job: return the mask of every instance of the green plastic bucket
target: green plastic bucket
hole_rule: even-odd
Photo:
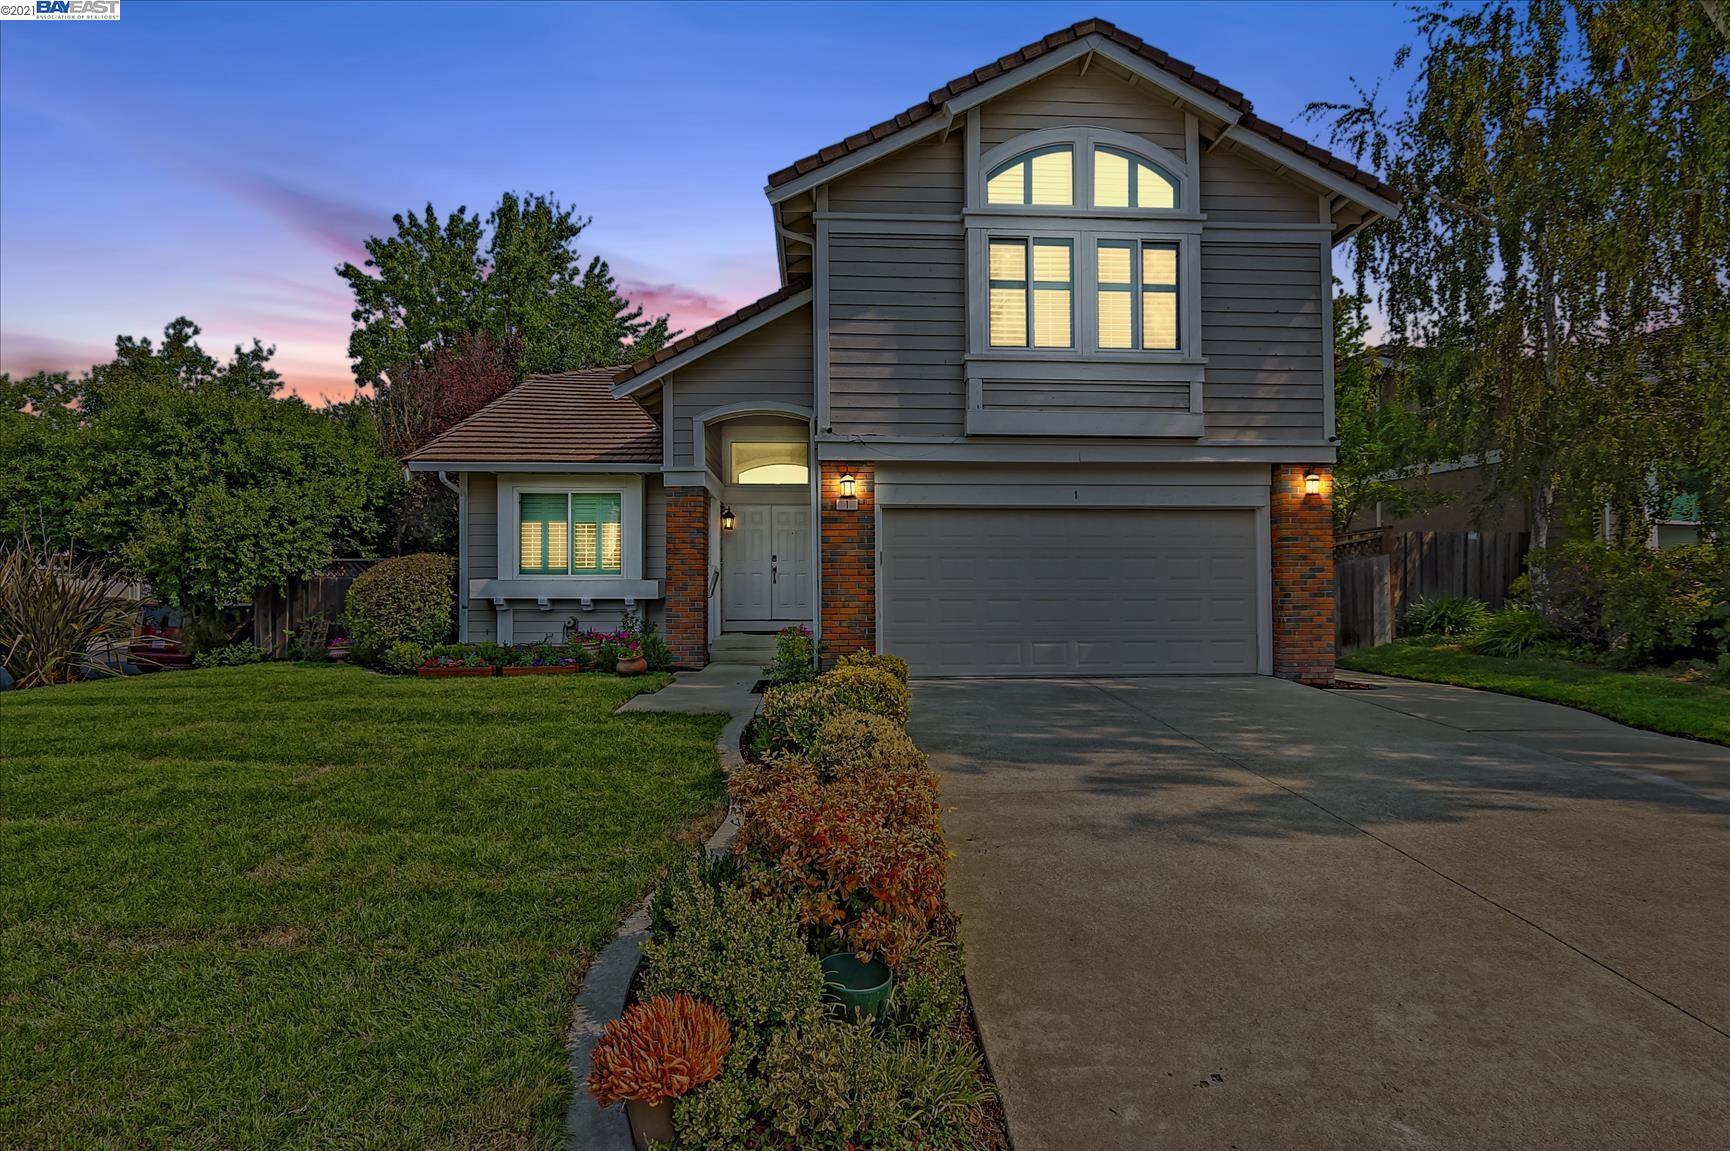
[[[866,1016],[880,1018],[886,1008],[893,981],[892,972],[886,964],[876,960],[860,962],[853,953],[839,953],[822,958],[821,965],[825,980],[824,1001],[840,1005],[848,1016],[855,1018]]]

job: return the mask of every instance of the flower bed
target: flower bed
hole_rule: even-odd
[[[937,776],[904,731],[909,700],[905,665],[890,657],[858,655],[817,679],[769,689],[748,760],[728,780],[741,827],[728,855],[693,858],[663,881],[650,904],[651,928],[636,988],[637,1003],[602,1038],[588,1087],[600,1103],[627,1101],[639,1147],[649,1136],[680,1151],[757,1147],[901,1151],[956,1151],[1007,1146],[996,1100],[979,1054],[962,982],[963,958],[943,890],[949,853],[942,839]],[[698,1004],[714,1009],[725,1023],[725,1049],[717,1062],[719,1028],[705,1022],[702,1044],[665,1020],[673,1014],[694,1019]]]

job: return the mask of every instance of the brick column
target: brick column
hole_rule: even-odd
[[[876,587],[874,493],[874,467],[870,462],[842,464],[823,462],[820,475],[821,633],[820,645],[823,667],[831,667],[839,657],[860,649],[875,650]],[[844,474],[854,475],[857,510],[839,511],[834,505],[841,496],[840,477]]]
[[[1335,670],[1335,596],[1330,467],[1311,465],[1275,465],[1272,470],[1270,517],[1271,530],[1273,674],[1306,683],[1332,684]],[[1314,473],[1320,477],[1319,494],[1305,494],[1305,475]]]
[[[664,603],[664,631],[675,666],[699,669],[707,664],[709,548],[708,493],[703,487],[669,487],[666,492],[666,593]]]

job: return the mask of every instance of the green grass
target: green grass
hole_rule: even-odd
[[[679,845],[718,814],[722,784],[714,747],[723,718],[610,714],[622,700],[666,678],[387,679],[347,667],[269,664],[0,695],[0,1146],[11,1148],[552,1148],[560,1145],[569,1082],[563,1040],[580,971]]]
[[[1730,745],[1730,689],[1656,672],[1615,671],[1554,658],[1535,656],[1504,658],[1469,654],[1454,646],[1398,642],[1352,652],[1339,658],[1340,668],[1501,692],[1576,707],[1638,728]]]

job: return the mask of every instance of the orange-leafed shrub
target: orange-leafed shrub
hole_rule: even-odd
[[[935,779],[928,770],[864,774],[825,785],[802,773],[752,798],[746,808],[736,849],[745,857],[748,880],[759,893],[787,895],[795,901],[805,929],[835,935],[857,952],[875,955],[894,966],[928,930],[933,918],[942,910],[948,853],[942,841]]]
[[[587,1089],[603,1107],[629,1099],[652,1103],[684,1095],[720,1076],[731,1042],[730,1028],[722,1014],[714,1005],[686,994],[657,996],[627,1008],[620,1019],[608,1024],[594,1051]]]

